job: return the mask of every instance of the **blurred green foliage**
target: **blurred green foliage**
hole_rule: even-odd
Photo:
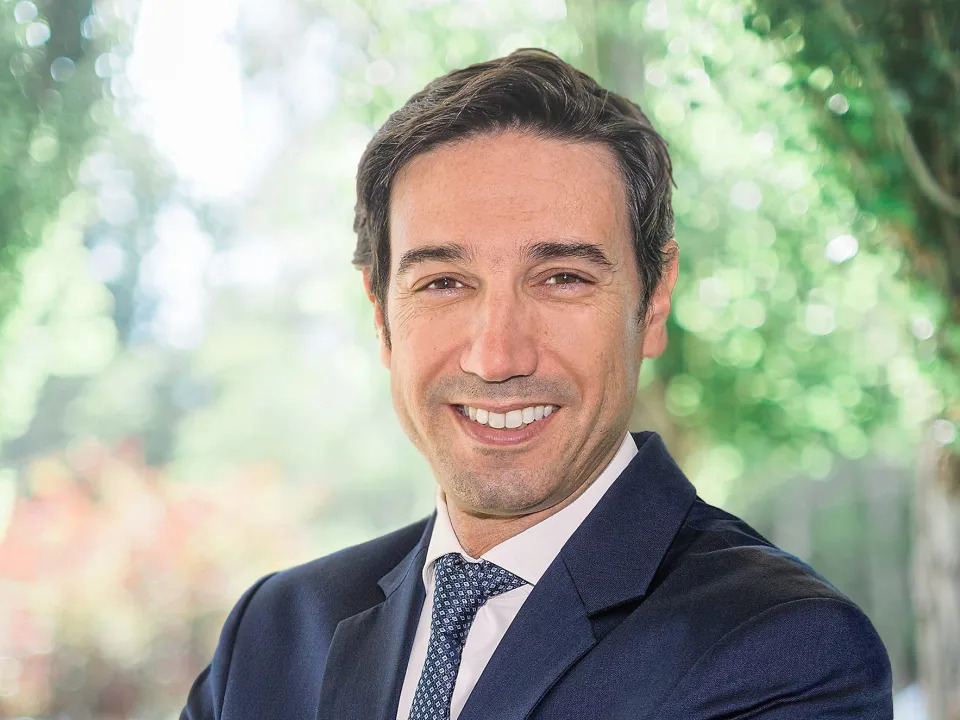
[[[105,289],[84,277],[82,235],[89,216],[90,198],[77,188],[77,170],[88,149],[87,142],[99,132],[110,111],[103,105],[102,80],[94,71],[96,25],[88,19],[91,3],[21,2],[4,4],[0,10],[0,55],[4,66],[0,76],[0,358],[0,441],[23,433],[32,419],[38,394],[50,373],[90,372],[101,367],[112,343],[113,328]],[[99,336],[99,342],[86,342],[85,332]]]
[[[101,98],[100,79],[94,74],[92,62],[87,61],[82,22],[89,12],[91,4],[81,2],[65,4],[27,2],[5,7],[0,17],[0,53],[5,61],[4,73],[0,77],[0,226],[3,283],[0,287],[0,321],[12,310],[19,292],[18,261],[26,251],[39,245],[44,226],[63,198],[74,189],[76,167],[83,153],[85,141],[96,131],[90,108]]]
[[[749,26],[768,41],[783,48],[792,72],[790,86],[799,90],[814,111],[810,124],[821,142],[832,149],[834,170],[854,195],[861,211],[875,216],[887,232],[887,243],[901,255],[901,275],[911,280],[915,294],[933,313],[909,315],[911,333],[922,342],[916,349],[921,370],[941,392],[942,402],[939,410],[954,426],[960,419],[960,165],[960,141],[956,133],[960,112],[960,9],[954,3],[937,0],[885,4],[831,0],[815,7],[775,0],[758,0],[756,11],[746,17]],[[951,434],[944,425],[944,440]]]
[[[670,413],[669,425],[681,428],[677,443],[690,449],[686,467],[707,497],[719,501],[797,473],[826,478],[836,458],[860,459],[871,453],[901,460],[909,458],[922,426],[944,409],[947,387],[925,368],[937,357],[931,337],[944,321],[944,302],[925,286],[911,283],[902,271],[902,249],[891,241],[892,228],[870,208],[860,204],[843,167],[843,156],[818,135],[818,113],[794,78],[789,47],[762,39],[744,27],[741,3],[653,3],[602,6],[594,47],[616,49],[616,54],[598,56],[599,70],[614,87],[631,89],[669,140],[676,167],[675,205],[683,270],[675,295],[674,332],[666,355],[644,374],[652,398],[645,405],[665,404]],[[636,67],[643,67],[643,83],[636,79]]]

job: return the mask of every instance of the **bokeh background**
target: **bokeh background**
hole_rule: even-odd
[[[432,477],[395,422],[360,276],[351,266],[354,171],[362,149],[388,113],[439,73],[526,46],[546,47],[640,103],[669,142],[675,165],[677,230],[682,260],[668,353],[643,369],[633,428],[659,430],[703,497],[740,514],[778,544],[808,560],[867,611],[885,641],[893,666],[898,718],[960,719],[960,372],[960,4],[946,0],[567,0],[0,0],[0,718],[176,718],[192,680],[209,660],[227,610],[258,576],[374,536],[427,514],[433,502]]]

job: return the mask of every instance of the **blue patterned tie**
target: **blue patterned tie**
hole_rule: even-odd
[[[478,563],[466,562],[459,553],[450,553],[438,558],[435,567],[435,586],[429,643],[422,673],[416,689],[409,720],[449,720],[452,695],[461,659],[462,649],[472,622],[478,610],[489,598],[524,585],[525,581],[506,570],[485,560]]]

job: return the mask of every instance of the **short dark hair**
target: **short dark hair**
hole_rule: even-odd
[[[650,297],[660,281],[666,261],[665,244],[673,237],[672,168],[666,144],[637,104],[600,86],[596,81],[546,50],[528,48],[515,51],[507,56],[456,70],[432,81],[389,117],[368,145],[360,161],[357,178],[357,198],[354,227],[358,237],[353,264],[370,268],[372,295],[385,310],[390,268],[389,201],[392,183],[403,166],[415,156],[443,144],[475,136],[511,130],[529,132],[542,137],[603,144],[613,152],[624,180],[636,262],[641,284],[641,322],[645,316]]]

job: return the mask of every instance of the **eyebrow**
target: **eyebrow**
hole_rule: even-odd
[[[529,261],[539,261],[569,258],[579,258],[604,268],[612,268],[616,265],[608,258],[600,245],[583,242],[537,242],[523,247],[522,256]],[[400,277],[417,265],[428,261],[443,262],[468,262],[473,254],[462,244],[448,244],[423,246],[403,253],[400,258],[396,275]]]
[[[616,265],[608,258],[601,246],[595,244],[583,242],[537,242],[526,247],[523,254],[529,260],[539,261],[569,258],[579,258],[605,268],[612,268]]]
[[[463,245],[455,244],[446,244],[442,245],[430,245],[421,247],[405,252],[400,258],[397,271],[397,277],[401,276],[418,264],[430,261],[447,262],[464,262],[469,259],[470,253]]]

